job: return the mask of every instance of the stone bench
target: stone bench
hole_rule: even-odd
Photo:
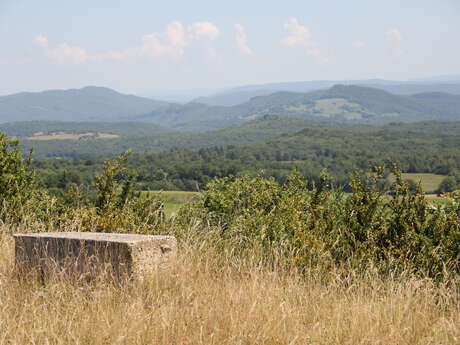
[[[21,275],[26,274],[31,271],[39,272],[42,277],[47,276],[51,273],[61,272],[75,274],[79,277],[94,278],[102,274],[107,274],[117,279],[133,278],[142,280],[145,276],[170,267],[175,260],[177,249],[176,238],[171,236],[159,236],[127,234],[73,232],[57,232],[55,233],[41,233],[19,234],[14,235],[15,243],[15,264]]]

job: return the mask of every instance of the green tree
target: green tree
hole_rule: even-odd
[[[7,138],[4,134],[0,134],[0,219],[5,219],[5,217],[10,217],[18,218],[20,211],[29,202],[35,197],[38,191],[34,171],[30,169],[31,157],[31,153],[26,161],[22,158],[22,154],[18,147],[19,141]]]
[[[48,193],[38,186],[34,170],[31,168],[32,152],[30,152],[28,158],[24,159],[19,147],[19,141],[10,139],[5,135],[0,132],[0,220],[9,222],[13,224],[35,219],[48,220],[51,214],[56,211],[56,200],[48,195]]]
[[[95,205],[99,212],[102,213],[116,209],[122,209],[133,194],[133,185],[135,177],[134,173],[129,171],[125,166],[130,152],[129,150],[112,161],[109,160],[103,163],[103,173],[95,176],[94,185],[97,193],[95,203]]]
[[[440,185],[438,189],[438,193],[444,193],[451,192],[459,188],[458,182],[455,176],[449,176],[445,178],[444,178]]]

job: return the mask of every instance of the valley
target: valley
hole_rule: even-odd
[[[240,1],[169,1],[53,0],[29,1],[0,1],[0,345],[46,344],[56,345],[460,345],[460,44],[460,1]]]
[[[329,88],[305,93],[282,91],[255,97],[246,102],[231,106],[212,106],[198,103],[176,104],[158,102],[121,94],[102,88],[85,88],[81,90],[59,91],[61,102],[75,101],[82,97],[94,102],[100,97],[116,104],[136,104],[137,109],[144,109],[144,114],[138,116],[133,108],[129,123],[116,116],[105,122],[101,122],[104,116],[81,122],[31,119],[27,121],[0,123],[0,131],[19,139],[23,152],[34,151],[34,164],[44,185],[53,190],[61,189],[73,182],[89,185],[93,174],[100,168],[104,159],[131,150],[135,153],[130,160],[131,167],[137,171],[137,181],[142,190],[173,190],[194,191],[203,189],[213,178],[257,173],[262,170],[264,175],[283,182],[293,169],[297,169],[310,180],[317,180],[322,170],[327,170],[337,185],[347,188],[348,179],[355,169],[367,170],[381,163],[387,166],[394,162],[407,174],[439,174],[434,183],[422,183],[428,193],[436,193],[443,179],[455,174],[460,167],[460,96],[441,92],[421,93],[413,95],[393,94],[381,89],[352,85],[335,85]],[[54,91],[44,92],[46,100],[56,102]],[[146,106],[157,108],[149,113],[145,112]],[[429,175],[414,175],[414,183],[421,176]],[[32,98],[41,98],[40,94],[34,94]]]

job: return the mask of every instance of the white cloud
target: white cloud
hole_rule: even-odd
[[[152,33],[142,37],[142,45],[140,51],[142,55],[153,57],[158,57],[167,53],[167,52],[173,50],[168,46],[161,42],[160,35],[156,33]]]
[[[37,35],[35,39],[35,43],[43,48],[49,47],[48,46],[48,42],[47,38],[42,35]]]
[[[65,63],[69,62],[77,64],[83,63],[87,61],[89,57],[84,49],[80,47],[76,46],[72,46],[66,43],[63,43],[53,49],[47,49],[46,55],[59,63]]]
[[[186,36],[182,23],[178,21],[174,21],[168,24],[164,35],[169,45],[176,47],[182,47],[186,45],[187,44],[186,40]]]
[[[206,38],[212,40],[216,40],[220,35],[220,30],[213,24],[209,22],[196,22],[189,26],[189,32],[190,32],[193,39],[197,39]]]
[[[311,35],[310,30],[306,27],[301,25],[296,18],[291,18],[288,22],[284,24],[284,29],[288,32],[288,36],[283,39],[283,44],[289,47],[298,46],[307,46],[311,45]]]
[[[248,45],[248,42],[247,35],[243,26],[243,25],[239,24],[235,24],[236,33],[235,40],[236,46],[239,51],[242,55],[250,56],[253,54],[252,51]]]
[[[135,56],[139,54],[133,50],[135,49],[126,49],[123,51],[110,51],[103,53],[91,56],[90,59],[93,60],[97,61],[112,60],[122,60],[128,58],[126,57]]]
[[[311,32],[309,28],[300,24],[296,18],[292,18],[284,24],[284,28],[288,35],[281,40],[283,44],[288,47],[302,47],[306,49],[307,56],[308,55],[316,58],[320,61],[325,62],[327,59],[319,59],[321,55],[321,50],[313,43]]]
[[[355,48],[362,48],[366,46],[367,45],[366,42],[358,40],[352,42],[352,46]]]
[[[220,35],[220,30],[213,24],[209,22],[196,22],[192,24],[188,27],[189,35],[189,39],[191,42],[196,41],[201,47],[204,53],[205,61],[211,61],[216,60],[218,56],[216,49],[212,45],[212,41],[216,40]]]
[[[386,35],[387,39],[391,41],[393,44],[393,55],[397,57],[403,55],[402,45],[403,37],[400,31],[396,28],[391,28],[386,31]]]
[[[139,50],[141,55],[154,58],[166,55],[172,56],[177,58],[184,54],[184,49],[188,44],[185,32],[182,23],[178,21],[173,21],[167,25],[165,32],[161,33],[153,33],[146,35],[142,38],[142,44]]]
[[[38,35],[35,39],[35,43],[43,49],[44,55],[58,63],[62,64],[67,63],[71,63],[78,64],[88,61],[89,57],[84,48],[76,46],[72,46],[66,43],[62,43],[57,46],[58,47],[52,48],[49,47],[48,39],[42,35]]]
[[[401,42],[403,39],[401,32],[398,29],[394,28],[390,28],[392,29],[388,29],[386,33],[388,38],[392,40],[397,42]]]
[[[189,32],[186,32],[183,25],[180,21],[172,21],[167,26],[163,32],[154,32],[143,36],[140,44],[136,46],[131,47],[118,51],[109,51],[93,55],[89,55],[84,48],[63,43],[54,48],[50,47],[46,37],[39,35],[35,38],[35,43],[43,49],[44,55],[56,62],[61,63],[73,63],[77,64],[90,61],[121,60],[129,58],[154,58],[169,57],[177,59],[181,57],[185,54],[185,48],[196,40],[204,39],[209,41],[213,41],[219,37],[220,33],[219,29],[213,24],[209,22],[196,22],[189,26]],[[204,47],[207,57],[214,58],[218,55],[214,48],[208,46]]]

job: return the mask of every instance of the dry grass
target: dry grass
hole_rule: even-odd
[[[34,282],[18,281],[14,275],[12,239],[4,234],[0,239],[0,344],[207,344],[381,344],[460,344],[460,312],[458,291],[446,285],[436,286],[430,281],[411,278],[388,278],[383,280],[370,273],[367,277],[341,279],[333,275],[328,279],[320,279],[313,274],[308,279],[292,272],[272,271],[262,268],[257,263],[235,262],[217,255],[210,246],[204,245],[200,248],[196,245],[182,248],[178,264],[174,272],[162,274],[142,283],[133,283],[121,288],[102,283],[79,284],[63,281],[49,282],[44,286]]]

